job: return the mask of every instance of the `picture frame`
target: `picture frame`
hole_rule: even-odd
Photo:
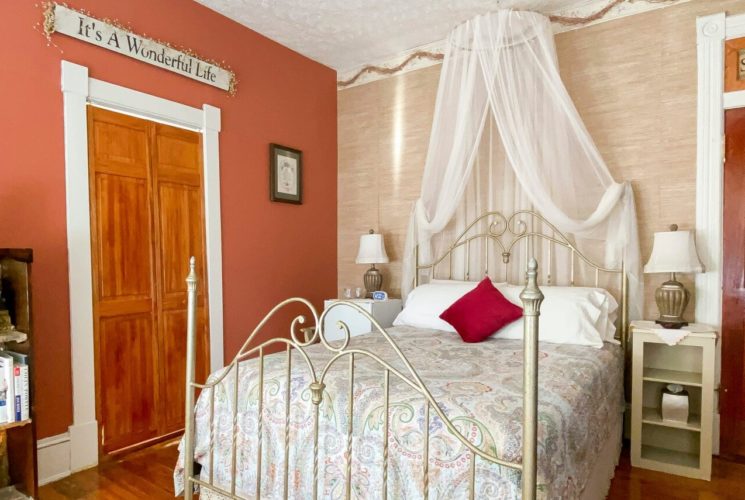
[[[302,204],[302,151],[274,143],[270,143],[270,173],[269,177],[270,183],[270,200],[274,202],[279,202],[295,204]]]

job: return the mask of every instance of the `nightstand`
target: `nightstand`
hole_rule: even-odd
[[[338,321],[342,321],[348,326],[351,337],[371,332],[373,328],[372,322],[367,318],[347,305],[342,305],[334,308],[326,315],[324,323],[325,338],[330,341],[343,339],[343,331],[336,327]],[[384,328],[390,327],[402,308],[402,299],[389,299],[381,301],[377,301],[370,299],[354,299],[346,301],[355,303],[369,314]],[[323,306],[327,309],[335,302],[340,300],[326,300]]]
[[[713,398],[714,394],[716,330],[706,325],[692,324],[683,328],[691,333],[674,346],[670,346],[653,332],[660,327],[651,321],[632,321],[631,326],[631,336],[633,340],[631,438],[631,458],[632,466],[700,479],[710,480],[711,470],[713,426]],[[662,420],[661,408],[662,390],[668,384],[680,384],[689,394],[689,415],[687,423]]]

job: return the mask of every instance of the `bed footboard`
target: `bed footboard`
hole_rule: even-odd
[[[312,416],[313,448],[312,487],[312,499],[318,498],[319,459],[319,409],[324,403],[325,380],[330,368],[342,360],[347,363],[349,389],[347,415],[347,437],[344,470],[344,497],[351,498],[354,420],[350,418],[354,413],[353,391],[355,376],[355,361],[365,357],[371,359],[381,368],[383,377],[382,441],[382,488],[379,496],[385,500],[388,490],[389,432],[391,376],[398,378],[423,398],[424,418],[422,442],[422,477],[410,479],[421,482],[424,499],[429,496],[430,486],[429,461],[431,412],[436,414],[448,432],[470,452],[469,497],[475,498],[476,459],[521,471],[522,498],[531,500],[536,498],[537,461],[538,317],[543,296],[537,285],[537,261],[531,258],[528,268],[526,286],[520,296],[523,303],[524,327],[524,359],[523,374],[524,398],[522,432],[522,461],[514,463],[505,461],[477,446],[464,436],[442,410],[411,364],[392,338],[368,313],[352,302],[337,302],[319,316],[310,302],[299,298],[285,300],[273,308],[253,331],[230,364],[217,376],[202,384],[195,382],[197,278],[192,257],[187,282],[188,300],[185,421],[183,480],[185,499],[193,498],[195,486],[227,498],[241,498],[236,491],[238,404],[232,404],[231,460],[232,478],[228,486],[213,482],[214,444],[210,437],[209,450],[210,457],[206,477],[194,473],[193,460],[195,452],[195,390],[209,389],[209,414],[210,436],[214,435],[215,388],[229,377],[233,377],[233,401],[238,401],[239,363],[251,357],[256,357],[258,365],[257,416],[258,451],[256,455],[256,490],[250,494],[260,497],[262,481],[262,431],[264,423],[264,367],[267,346],[276,344],[283,345],[286,352],[286,388],[284,441],[275,443],[284,459],[284,470],[274,471],[278,477],[284,476],[283,498],[289,496],[290,418],[290,385],[293,359],[299,359],[303,369],[307,369]],[[383,358],[380,354],[351,346],[348,326],[342,323],[337,326],[345,333],[341,344],[328,342],[323,331],[324,318],[328,310],[343,305],[354,309],[374,324],[374,335],[383,335],[395,355],[395,362]],[[273,315],[289,304],[300,304],[308,308],[316,327],[309,336],[298,327],[306,322],[305,316],[297,316],[291,323],[288,337],[276,337],[253,346],[256,335]],[[332,354],[324,366],[315,366],[305,350],[318,342]]]

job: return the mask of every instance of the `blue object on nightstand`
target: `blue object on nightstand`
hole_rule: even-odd
[[[383,291],[373,291],[372,296],[373,300],[382,301],[387,300],[388,296],[387,292]]]

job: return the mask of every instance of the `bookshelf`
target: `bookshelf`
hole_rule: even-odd
[[[0,249],[0,297],[2,297],[0,315],[9,319],[15,329],[0,331],[0,349],[17,352],[28,356],[29,374],[29,418],[25,420],[0,424],[0,498],[37,498],[38,483],[37,478],[36,434],[34,417],[33,354],[33,327],[31,309],[31,269],[34,253],[29,249]]]
[[[631,457],[633,466],[700,479],[709,480],[711,474],[715,347],[717,339],[717,332],[709,326],[693,324],[683,328],[689,331],[688,335],[676,345],[671,346],[662,341],[653,331],[660,327],[651,321],[636,321],[631,324],[633,343],[631,444]],[[662,389],[669,384],[681,384],[689,394],[689,413],[687,422],[663,420],[661,412]]]

